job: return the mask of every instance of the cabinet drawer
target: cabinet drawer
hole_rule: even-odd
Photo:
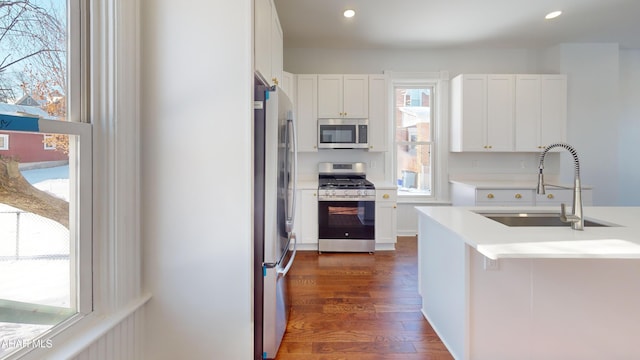
[[[573,202],[573,189],[552,189],[546,188],[546,194],[542,195],[536,194],[536,206],[554,205],[562,203],[569,205]],[[582,189],[581,193],[582,197],[583,206],[592,206],[593,203],[592,198],[592,189]]]
[[[507,190],[503,189],[484,189],[476,191],[476,202],[482,202],[483,204],[496,203],[503,203],[507,202],[512,203],[527,203],[528,205],[532,205],[534,199],[532,190],[528,189],[511,189]]]
[[[571,204],[573,197],[573,190],[567,189],[555,189],[551,190],[546,188],[546,194],[536,194],[536,204],[540,206],[544,206],[546,204],[551,204],[564,203]]]
[[[397,193],[395,189],[391,190],[376,190],[376,201],[387,202],[396,202],[397,198]]]

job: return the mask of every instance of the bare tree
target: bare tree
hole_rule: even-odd
[[[5,97],[12,93],[18,85],[24,93],[47,101],[44,108],[49,114],[66,118],[66,29],[65,18],[53,6],[46,8],[31,0],[0,0],[0,92],[6,88]],[[27,182],[18,171],[16,159],[0,158],[0,202],[52,219],[68,227],[69,203],[37,189]],[[59,141],[68,141],[66,136],[61,136]],[[55,142],[57,137],[51,137]],[[66,146],[59,147],[68,150]]]

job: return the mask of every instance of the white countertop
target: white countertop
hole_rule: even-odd
[[[458,184],[472,187],[478,189],[530,189],[534,190],[537,189],[537,180],[462,180],[450,180],[449,182],[453,184]],[[572,189],[574,184],[544,184],[550,189],[559,187]],[[591,186],[582,184],[581,189],[591,189]]]
[[[569,227],[509,227],[480,215],[475,211],[494,212],[552,212],[559,213],[559,207],[437,207],[416,207],[420,215],[428,216],[462,238],[468,244],[484,255],[492,259],[507,258],[640,258],[640,207],[584,207],[585,220],[592,220],[619,225],[610,227],[586,227],[583,231],[573,230]]]

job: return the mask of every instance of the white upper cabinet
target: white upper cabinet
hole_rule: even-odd
[[[486,75],[460,75],[451,80],[451,151],[481,151],[486,149],[485,129],[487,116],[487,93],[486,89],[487,79]]]
[[[488,151],[509,152],[514,151],[537,152],[551,143],[565,141],[566,136],[567,88],[566,75],[512,74],[463,74],[454,78],[451,83],[451,150],[456,152],[467,151],[471,152]]]
[[[318,94],[317,90],[318,84],[318,75],[298,74],[296,82],[296,118],[297,124],[298,152],[317,152],[317,129],[318,107]]]
[[[514,151],[514,139],[513,135],[514,123],[514,75],[493,75],[487,75],[487,104],[486,135],[485,150],[506,152],[505,151]]]
[[[545,75],[529,74],[516,76],[515,139],[516,151],[540,151],[546,146],[554,143],[566,141],[567,88],[566,75]]]
[[[368,118],[368,104],[369,94],[368,75],[318,75],[318,118]]]
[[[456,77],[451,81],[452,97],[451,151],[513,151],[513,117],[514,75],[507,75],[464,74]]]
[[[255,68],[270,85],[277,85],[281,81],[283,68],[283,33],[280,24],[275,6],[271,0],[254,0],[255,13],[254,26],[254,58]]]
[[[390,126],[388,119],[387,102],[388,104],[387,93],[387,84],[385,75],[369,75],[369,124],[368,139],[370,151],[387,151],[388,147],[388,133]]]
[[[293,104],[295,109],[296,103],[296,78],[294,74],[283,71],[282,74],[282,78],[279,84],[281,88],[287,95]]]

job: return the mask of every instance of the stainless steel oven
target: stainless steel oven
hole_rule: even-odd
[[[318,232],[319,236],[318,247],[319,252],[375,252],[375,189],[373,184],[366,179],[364,173],[365,163],[321,163],[319,167],[318,214]]]

